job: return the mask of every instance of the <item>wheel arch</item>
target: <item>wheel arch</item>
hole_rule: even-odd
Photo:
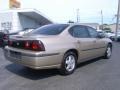
[[[110,45],[111,49],[113,46],[111,42],[110,42],[107,44]]]
[[[74,49],[70,49],[66,51],[65,54],[69,52],[72,52],[76,54],[77,58],[78,61],[79,53],[78,55],[78,50]]]

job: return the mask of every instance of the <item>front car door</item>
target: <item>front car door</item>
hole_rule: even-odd
[[[78,62],[82,62],[86,60],[91,59],[91,58],[93,55],[93,51],[92,51],[94,40],[90,38],[90,37],[87,27],[82,25],[75,25],[77,26],[73,26],[69,31],[72,36],[76,39],[76,43],[78,47],[79,54],[79,58]]]
[[[90,34],[92,40],[94,41],[93,46],[93,56],[96,57],[103,55],[106,48],[106,44],[105,43],[104,38],[98,38],[98,33],[95,29],[91,27],[87,27]]]

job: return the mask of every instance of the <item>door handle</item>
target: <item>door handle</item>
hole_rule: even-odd
[[[95,43],[96,43],[96,40],[92,41]]]
[[[78,44],[80,44],[80,41],[77,41]]]

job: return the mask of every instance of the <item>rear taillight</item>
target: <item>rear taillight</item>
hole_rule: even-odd
[[[33,41],[31,46],[33,50],[37,50],[41,49],[41,46],[38,41]]]
[[[8,40],[8,45],[11,46],[12,46],[13,42],[14,41]]]
[[[24,48],[29,49],[30,49],[30,42],[29,41],[25,41],[24,46]]]
[[[9,46],[22,49],[36,51],[45,51],[45,50],[44,46],[42,42],[38,40],[9,40],[8,43]]]
[[[32,40],[28,41],[25,41],[24,48],[25,49],[36,51],[45,51],[45,49],[43,43],[40,41],[36,40],[30,41]]]

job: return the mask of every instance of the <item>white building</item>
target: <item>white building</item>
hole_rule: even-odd
[[[12,33],[20,31],[26,29],[32,29],[37,28],[41,26],[46,24],[50,24],[53,23],[53,22],[38,11],[34,9],[14,9],[12,10],[0,11],[0,30],[5,31],[7,31],[8,29],[9,33]]]
[[[111,31],[115,33],[116,31],[116,23],[112,24],[110,24],[109,27],[111,30]],[[120,32],[120,23],[118,26],[118,32]]]
[[[79,23],[82,25],[86,25],[94,28],[98,30],[100,29],[99,26],[101,26],[97,23]]]

